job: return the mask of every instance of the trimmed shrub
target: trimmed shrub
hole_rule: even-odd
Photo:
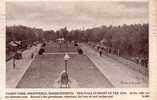
[[[77,50],[79,54],[83,54],[83,50],[80,48],[78,49]]]
[[[42,55],[45,51],[42,47],[39,51],[39,55]]]

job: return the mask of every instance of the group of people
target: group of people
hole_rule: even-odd
[[[136,57],[134,58],[136,63],[142,66],[148,67],[148,58],[147,57],[139,58],[141,57]]]
[[[120,56],[120,50],[118,48],[108,47],[101,44],[88,43],[88,44],[97,50],[98,50],[100,56],[102,56],[103,52],[105,54],[111,54],[115,55]]]
[[[97,44],[91,42],[87,44],[91,46],[94,48],[98,51],[100,56],[102,56],[102,54],[110,54],[118,56],[120,56],[120,50],[116,48],[111,47],[107,47],[100,44],[99,43]],[[148,67],[148,58],[146,57],[141,58],[139,57],[135,57],[133,61],[137,64],[141,65],[142,66]]]

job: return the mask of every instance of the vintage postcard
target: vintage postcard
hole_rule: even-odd
[[[2,19],[3,25],[4,35],[1,35],[1,40],[4,46],[2,59],[3,60],[2,74],[1,78],[3,83],[2,92],[4,89],[3,96],[6,100],[28,99],[32,100],[37,99],[105,99],[134,98],[134,100],[155,100],[154,97],[151,97],[151,93],[155,94],[156,88],[154,87],[154,92],[152,92],[152,86],[155,86],[152,82],[154,78],[152,75],[153,71],[153,67],[155,67],[156,49],[156,37],[155,33],[156,27],[154,13],[155,15],[155,1],[151,0],[115,0],[111,1],[107,0],[93,1],[85,1],[79,0],[72,1],[62,0],[58,1],[28,0],[30,1],[22,0],[8,0],[3,2],[2,9],[5,12],[0,15],[6,17]]]

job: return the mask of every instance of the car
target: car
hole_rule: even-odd
[[[18,52],[14,55],[15,59],[20,60],[18,59],[22,59],[22,52]]]

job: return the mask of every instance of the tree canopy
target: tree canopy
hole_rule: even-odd
[[[29,27],[20,25],[16,26],[7,26],[6,29],[6,44],[13,40],[18,41],[28,40],[31,41],[43,40],[43,39],[47,40],[51,40],[55,41],[58,38],[63,37],[68,41],[73,41],[88,42],[92,42],[96,43],[102,41],[100,40],[104,40],[105,41],[104,45],[111,47],[120,49],[123,53],[125,55],[133,56],[137,56],[148,57],[148,46],[149,48],[148,42],[148,38],[149,28],[148,24],[139,24],[125,25],[125,24],[121,26],[107,26],[103,25],[103,26],[86,29],[82,30],[78,29],[69,31],[66,27],[60,29],[56,31],[52,30],[48,30],[44,31],[43,29]]]

